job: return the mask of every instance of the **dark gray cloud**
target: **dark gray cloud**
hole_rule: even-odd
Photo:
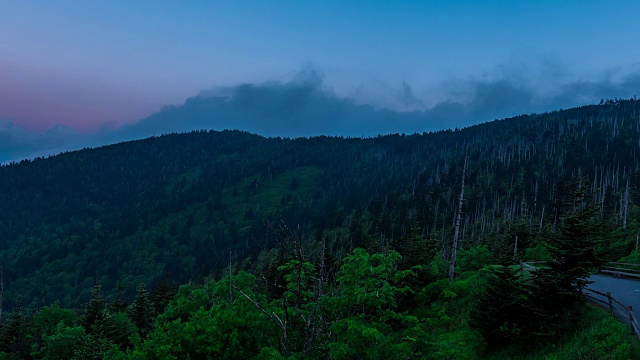
[[[63,151],[141,138],[172,132],[181,132],[203,129],[238,129],[269,136],[284,136],[291,137],[321,135],[370,136],[381,134],[402,132],[409,133],[468,126],[486,121],[527,113],[548,111],[599,102],[601,98],[630,98],[640,91],[640,68],[607,72],[596,79],[570,79],[563,70],[546,64],[545,76],[527,75],[526,70],[510,68],[501,70],[489,77],[453,81],[442,87],[440,97],[447,99],[427,108],[423,105],[430,99],[421,99],[409,84],[402,83],[400,89],[389,94],[394,110],[374,104],[362,104],[351,98],[338,96],[324,85],[321,73],[308,65],[288,82],[268,82],[210,89],[190,98],[182,106],[170,106],[135,123],[115,128],[106,124],[103,129],[92,134],[81,134],[71,128],[58,126],[44,133],[28,132],[6,121],[0,121],[0,162],[53,154]]]
[[[414,93],[413,89],[410,85],[403,81],[401,90],[396,98],[401,105],[407,109],[420,109],[425,107],[424,102],[417,97]]]

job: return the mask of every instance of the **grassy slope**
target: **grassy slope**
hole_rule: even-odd
[[[588,304],[579,320],[576,332],[568,335],[554,344],[549,345],[529,354],[523,354],[514,349],[510,349],[490,355],[486,358],[495,360],[508,359],[525,359],[529,360],[556,359],[570,360],[575,359],[640,359],[640,342],[637,337],[631,334],[627,325],[623,323],[618,319],[611,316],[604,310],[598,307]]]

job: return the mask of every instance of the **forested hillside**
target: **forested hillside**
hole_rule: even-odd
[[[237,131],[173,134],[0,166],[0,309],[6,314],[0,323],[0,358],[94,359],[271,358],[387,358],[391,359],[510,358],[525,351],[531,358],[638,357],[640,348],[622,324],[585,305],[581,292],[590,270],[607,260],[639,261],[640,207],[640,101],[618,100],[591,106],[496,121],[460,130],[369,138],[268,138]],[[521,261],[546,260],[546,267],[535,270]]]
[[[400,250],[412,232],[437,242],[436,251],[445,261],[449,258],[465,153],[468,157],[459,248],[485,244],[491,248],[502,238],[519,239],[517,258],[533,258],[541,232],[556,229],[567,199],[578,186],[585,191],[585,201],[596,204],[612,233],[603,245],[610,260],[629,255],[636,245],[640,198],[638,179],[640,139],[640,102],[631,99],[536,115],[525,115],[453,131],[405,135],[399,134],[367,138],[267,138],[236,131],[173,134],[12,164],[0,168],[0,262],[4,268],[4,309],[15,306],[36,307],[56,302],[72,307],[88,301],[89,289],[99,282],[107,292],[118,289],[130,298],[138,283],[156,284],[165,277],[179,284],[222,272],[230,265],[251,271],[264,271],[269,261],[266,251],[272,248],[278,237],[269,224],[283,222],[291,227],[299,227],[304,241],[317,250],[322,242],[337,259],[360,245],[376,251],[387,248]]]

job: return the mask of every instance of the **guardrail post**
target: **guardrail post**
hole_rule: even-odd
[[[611,293],[609,292],[607,292],[607,297],[608,299],[609,309],[612,316],[614,313],[613,303]]]
[[[632,309],[632,306],[628,306],[627,308],[628,310],[629,324],[631,332],[631,333],[635,335],[635,329],[633,323],[634,321]]]

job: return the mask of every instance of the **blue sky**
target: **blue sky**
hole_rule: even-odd
[[[32,142],[62,144],[72,149],[79,139],[102,139],[98,133],[130,125],[168,105],[179,105],[198,94],[234,89],[240,84],[286,87],[311,68],[321,96],[400,111],[427,111],[432,122],[410,128],[430,130],[440,127],[466,126],[495,118],[596,102],[602,97],[631,97],[640,92],[640,49],[635,40],[640,32],[640,2],[623,0],[610,4],[594,1],[192,1],[92,1],[80,0],[34,1],[0,0],[0,142],[0,156],[28,156],[34,151],[53,151],[34,146]],[[301,130],[293,135],[310,135],[351,130],[343,124],[333,129]],[[449,119],[446,110],[451,104],[468,109]],[[245,130],[260,132],[247,121]],[[380,131],[394,131],[394,127],[381,125]],[[16,152],[17,147],[33,150]],[[356,128],[353,133],[365,133]]]

